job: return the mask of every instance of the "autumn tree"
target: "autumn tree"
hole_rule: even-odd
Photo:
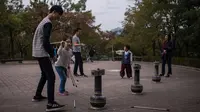
[[[48,13],[49,8],[53,5],[61,5],[65,11],[62,17],[57,21],[53,21],[52,37],[52,41],[60,41],[64,38],[72,38],[72,33],[75,28],[79,27],[83,29],[81,37],[81,41],[87,44],[94,44],[100,41],[100,36],[97,30],[101,25],[93,25],[95,21],[95,17],[93,16],[91,11],[86,11],[86,0],[80,0],[76,3],[71,0],[30,0],[30,5],[26,6],[23,6],[22,0],[0,0],[0,9],[1,7],[0,14],[1,12],[0,19],[1,24],[0,27],[1,31],[0,34],[1,50],[1,54],[5,53],[5,57],[7,57],[10,55],[10,58],[22,57],[23,58],[31,58],[32,41],[34,34],[36,28],[39,23]],[[4,44],[6,40],[10,44]]]

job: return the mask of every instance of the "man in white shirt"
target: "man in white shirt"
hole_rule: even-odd
[[[79,28],[78,28],[74,31],[74,35],[72,39],[73,53],[75,57],[74,71],[74,75],[77,76],[82,76],[86,77],[88,76],[84,74],[83,69],[83,62],[81,54],[81,46],[84,46],[84,44],[80,43],[80,40],[78,36],[80,33],[81,29]],[[78,66],[79,66],[80,75],[77,74]]]

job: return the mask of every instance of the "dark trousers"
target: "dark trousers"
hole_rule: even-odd
[[[81,53],[79,52],[74,52],[75,58],[74,70],[74,74],[77,74],[78,66],[79,68],[80,74],[83,75],[84,75],[83,70],[83,61],[81,55]]]
[[[162,73],[164,76],[165,72],[165,66],[167,61],[168,67],[168,74],[172,74],[172,67],[171,63],[172,59],[172,55],[170,54],[164,54],[162,57]]]
[[[54,96],[55,80],[55,76],[52,66],[52,64],[49,58],[48,57],[44,57],[42,58],[37,58],[37,60],[38,60],[41,71],[41,77],[37,88],[36,95],[37,96],[41,95],[43,89],[46,82],[46,79],[48,83],[47,84],[47,89],[48,103],[53,103],[54,101]]]
[[[120,76],[123,77],[125,76],[125,70],[126,68],[126,73],[128,78],[132,77],[132,71],[131,64],[122,64],[121,67]]]

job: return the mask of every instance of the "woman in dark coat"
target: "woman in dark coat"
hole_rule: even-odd
[[[170,77],[171,74],[172,76],[172,64],[171,66],[172,58],[172,51],[173,45],[171,39],[171,35],[167,35],[166,37],[165,35],[165,41],[163,43],[161,52],[162,54],[162,74],[161,72],[160,76],[164,76],[165,74],[165,65],[167,61],[168,67],[168,72],[166,76],[166,77]]]

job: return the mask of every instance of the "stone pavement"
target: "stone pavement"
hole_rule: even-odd
[[[162,77],[162,83],[155,83],[150,80],[154,74],[154,70],[153,63],[137,62],[142,65],[141,74],[141,84],[144,86],[143,95],[132,95],[130,88],[133,83],[133,79],[121,79],[119,76],[120,62],[102,61],[98,62],[90,63],[85,63],[84,66],[85,73],[90,76],[87,78],[79,77],[78,89],[72,86],[71,80],[67,80],[67,88],[70,93],[70,96],[59,96],[57,93],[59,82],[59,78],[56,72],[56,88],[55,97],[58,102],[62,104],[68,104],[63,112],[96,112],[96,110],[91,110],[89,101],[90,97],[94,92],[94,77],[91,76],[90,70],[98,68],[102,68],[106,69],[106,74],[103,78],[103,95],[107,97],[107,102],[105,110],[100,110],[103,112],[158,112],[154,110],[139,109],[131,108],[129,107],[134,106],[144,106],[162,108],[169,108],[173,112],[200,112],[200,89],[199,85],[200,79],[200,71],[186,67],[177,66],[173,66],[173,76],[169,78]],[[0,112],[44,112],[46,107],[46,101],[36,103],[31,101],[33,95],[34,95],[36,87],[38,83],[40,76],[39,66],[34,62],[24,62],[24,64],[11,63],[7,63],[3,65],[0,65]],[[76,100],[76,104],[77,108],[73,109],[73,101]],[[46,86],[43,93],[46,97]]]

